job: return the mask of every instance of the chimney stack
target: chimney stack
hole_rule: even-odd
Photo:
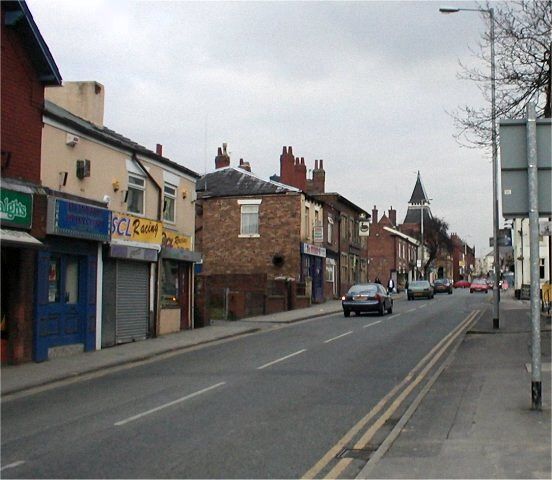
[[[375,205],[374,206],[372,212],[372,223],[374,224],[378,223],[378,211]]]
[[[396,221],[396,210],[394,210],[392,206],[391,206],[388,212],[389,214],[389,219],[391,222],[393,226],[397,226]]]
[[[215,159],[215,168],[217,169],[224,168],[230,166],[230,158],[227,152],[227,143],[223,143],[222,150],[219,146],[217,155]]]
[[[312,193],[325,193],[325,172],[323,168],[323,160],[315,160],[315,168],[312,174]]]
[[[160,156],[162,156],[163,146],[160,144],[156,144],[156,154]]]
[[[280,157],[280,182],[289,185],[293,185],[294,177],[294,166],[295,162],[293,153],[291,145],[286,148],[284,145],[283,151]]]
[[[243,158],[240,158],[239,168],[240,168],[246,171],[251,172],[250,162],[244,162]]]

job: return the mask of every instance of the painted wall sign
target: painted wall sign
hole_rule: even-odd
[[[112,212],[111,231],[111,236],[112,240],[116,240],[129,241],[161,245],[162,239],[162,223],[157,221],[139,217],[130,214],[117,212]]]
[[[30,228],[32,223],[32,211],[33,199],[31,194],[5,189],[0,189],[0,217],[2,225],[8,225],[23,228]]]
[[[325,248],[306,243],[301,243],[301,253],[325,258],[326,256],[326,250]]]
[[[164,229],[162,236],[162,248],[166,249],[183,250],[192,250],[192,241],[191,236],[181,234],[170,230]]]
[[[48,197],[48,210],[47,233],[64,236],[99,241],[109,241],[111,228],[111,211],[106,209],[82,203],[75,202],[55,197]]]

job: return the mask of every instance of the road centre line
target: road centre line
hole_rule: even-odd
[[[0,468],[0,471],[3,471],[7,469],[15,468],[27,462],[23,461],[17,461],[10,464],[4,466]]]
[[[226,384],[226,382],[221,382],[216,384],[178,399],[154,408],[123,420],[119,421],[114,424],[116,426],[120,426],[143,417],[161,410],[195,397],[214,389]]]
[[[393,398],[396,393],[413,379],[416,372],[422,368],[426,361],[452,336],[461,331],[470,322],[472,315],[475,317],[480,311],[471,311],[470,315],[449,333],[436,345],[420,361],[406,376],[401,382],[394,387],[378,402],[374,408],[369,412],[346,433],[313,467],[304,474],[302,478],[307,479],[319,478],[319,474],[335,457],[342,448],[347,447],[355,436],[367,425],[369,421],[379,413],[390,399]]]
[[[410,313],[416,311],[417,308],[413,308],[408,310],[404,313]]]
[[[364,448],[377,432],[392,415],[413,390],[426,376],[430,370],[444,353],[448,350],[449,347],[464,330],[460,328],[441,348],[417,376],[401,393],[391,404],[389,407],[363,435],[355,444],[353,449],[359,449]],[[345,458],[340,460],[326,476],[325,478],[340,478],[340,474],[349,466],[353,459],[351,458]],[[469,325],[478,315],[478,310],[471,313],[460,325]]]
[[[325,343],[329,343],[333,341],[343,337],[352,333],[353,333],[353,331],[349,331],[342,334],[332,338],[325,341],[323,342]]]
[[[377,320],[379,321],[375,321],[370,323],[363,326],[362,328],[366,328],[377,324],[381,323],[382,320]],[[394,317],[389,317],[392,318]]]
[[[428,306],[427,302],[426,304],[424,304],[417,308],[419,309],[424,308]]]
[[[288,355],[263,365],[256,368],[259,370],[263,369],[280,362],[300,354],[306,352],[304,351],[308,351],[305,348],[294,353]]]
[[[393,319],[401,315],[401,313],[400,313],[393,315],[387,319],[389,320]]]

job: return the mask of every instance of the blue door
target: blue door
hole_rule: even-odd
[[[84,344],[85,351],[93,349],[95,344],[95,328],[90,329],[90,289],[95,287],[95,282],[90,282],[90,278],[95,278],[95,258],[92,262],[89,256],[44,251],[39,253],[37,276],[37,296],[34,335],[34,361],[42,361],[48,359],[48,349],[52,347],[74,344]],[[95,318],[95,294],[93,300],[93,309]]]

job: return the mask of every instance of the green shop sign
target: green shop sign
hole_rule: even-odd
[[[32,221],[32,207],[33,199],[31,194],[5,189],[0,189],[0,217],[2,225],[8,225],[23,228],[30,228]]]

